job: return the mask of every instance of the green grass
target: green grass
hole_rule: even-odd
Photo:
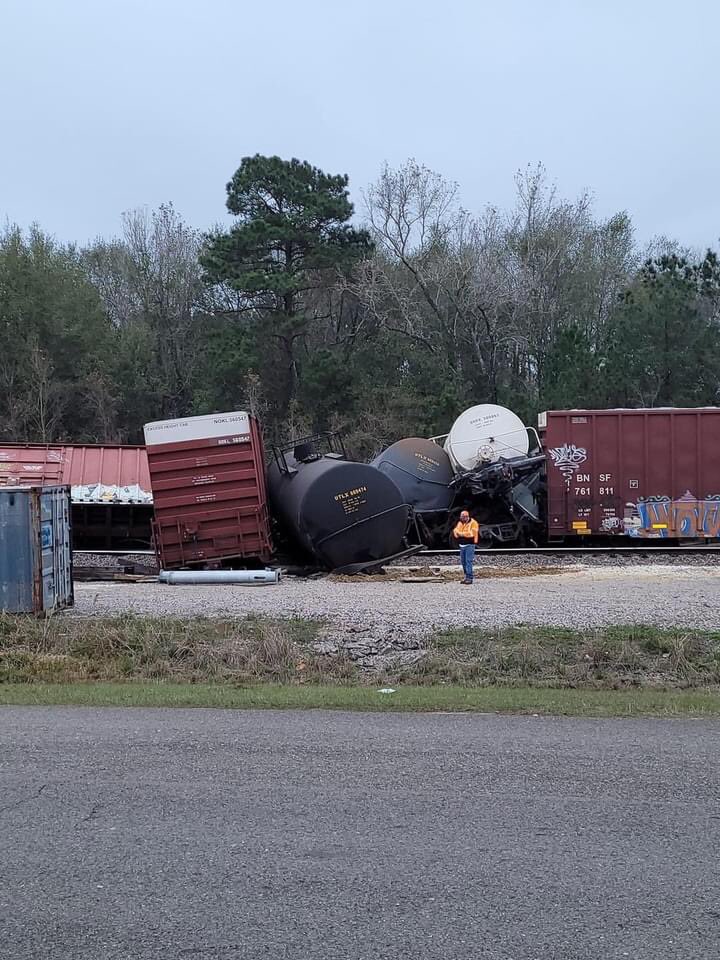
[[[344,681],[348,667],[339,657],[329,663],[328,658],[316,654],[311,645],[321,625],[314,621],[296,618],[277,621],[268,618],[250,617],[230,619],[193,618],[185,619],[134,616],[81,618],[61,616],[40,619],[0,614],[0,683],[14,683],[142,680],[180,682],[288,682],[296,679],[321,680],[332,673],[336,681]]]
[[[628,625],[585,629],[524,625],[492,630],[471,627],[440,632],[433,637],[430,654],[414,667],[413,678],[417,683],[435,682],[439,679],[457,683],[600,689],[645,688],[683,689],[720,686],[720,631],[675,628],[665,629],[644,625]]]
[[[312,647],[324,624],[302,619],[273,620],[268,618],[184,619],[143,617],[87,618],[56,616],[46,620],[0,615],[0,703],[308,708],[363,710],[472,711],[615,716],[720,714],[720,632],[627,626],[588,630],[526,626],[490,630],[473,628],[440,632],[428,639],[426,652],[415,663],[389,662],[376,671],[361,667],[347,655],[322,655]],[[377,692],[381,686],[395,686],[398,692],[387,696]]]
[[[475,712],[610,717],[657,716],[720,716],[720,694],[694,691],[591,691],[520,688],[449,686],[406,686],[398,688],[394,694],[380,694],[375,686],[334,686],[328,685],[268,684],[239,687],[217,684],[186,684],[130,681],[125,683],[0,684],[0,704],[45,706],[58,705],[141,707],[185,707],[303,709],[397,712]]]

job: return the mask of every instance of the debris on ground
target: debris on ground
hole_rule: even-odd
[[[403,582],[407,583],[454,582],[462,579],[462,572],[458,563],[456,566],[439,565],[427,566],[389,566],[381,573],[348,575],[331,573],[325,579],[333,582],[361,584],[371,582]],[[526,577],[565,574],[574,570],[559,566],[534,566],[518,567],[484,566],[474,571],[475,579]]]

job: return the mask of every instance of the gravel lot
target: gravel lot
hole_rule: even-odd
[[[639,623],[714,628],[720,626],[717,601],[720,572],[718,566],[653,566],[573,568],[557,575],[506,577],[478,581],[470,588],[457,583],[347,582],[286,578],[273,586],[169,586],[156,583],[82,583],[76,585],[76,615],[150,614],[168,616],[242,616],[254,614],[284,617],[296,616],[328,619],[330,628],[342,633],[359,629],[381,640],[392,636],[421,638],[436,628],[472,625],[495,626],[525,623],[584,627],[612,624]]]

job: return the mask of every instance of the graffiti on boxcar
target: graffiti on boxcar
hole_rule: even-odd
[[[688,491],[681,497],[674,500],[667,496],[651,496],[626,505],[625,531],[629,536],[643,538],[667,538],[672,536],[720,538],[720,494],[710,494],[701,500]]]
[[[566,443],[561,446],[553,448],[549,450],[554,466],[563,474],[566,487],[569,489],[572,476],[576,468],[587,460],[587,452],[586,448],[578,447],[574,444],[568,444]]]

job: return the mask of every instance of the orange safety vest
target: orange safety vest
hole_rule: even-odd
[[[479,524],[473,519],[471,519],[466,523],[459,522],[454,529],[453,534],[456,539],[472,540],[476,544],[478,543],[479,533]]]

